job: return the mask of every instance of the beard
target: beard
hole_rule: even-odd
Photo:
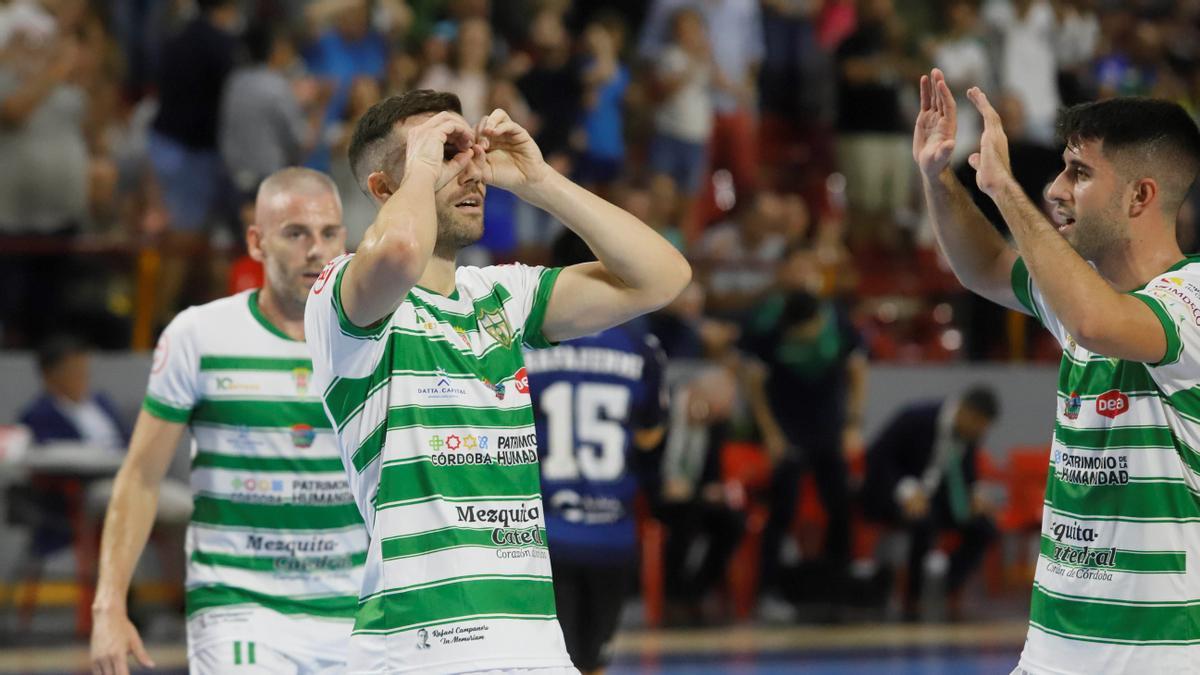
[[[1113,200],[1099,213],[1083,218],[1076,214],[1076,221],[1066,237],[1068,242],[1077,253],[1087,261],[1097,262],[1129,240],[1128,227],[1121,216],[1121,206],[1118,200]]]
[[[482,215],[460,213],[455,206],[438,204],[437,209],[437,222],[438,230],[434,253],[437,257],[453,260],[461,249],[476,243],[481,239],[483,232],[483,226]]]
[[[311,281],[302,276],[304,270],[299,270],[294,274],[289,271],[284,263],[276,259],[270,259],[264,267],[264,272],[277,300],[292,309],[298,308],[302,311],[306,304],[312,285]]]

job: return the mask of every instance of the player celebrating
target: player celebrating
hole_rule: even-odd
[[[1173,103],[1144,99],[1115,99],[1072,107],[1060,119],[1066,166],[1046,192],[1055,209],[1053,224],[1024,195],[1009,170],[1007,142],[998,114],[977,87],[967,93],[985,121],[979,152],[970,157],[980,189],[994,200],[1013,234],[1017,251],[1011,250],[979,212],[947,166],[955,139],[955,103],[940,70],[921,80],[921,110],[914,132],[914,149],[938,240],[959,279],[970,289],[1004,306],[1036,316],[1064,347],[1039,561],[1034,582],[1029,633],[1016,673],[1192,672],[1200,657],[1200,624],[1192,611],[1200,602],[1199,548],[1194,529],[1200,515],[1200,398],[1194,388],[1200,363],[1200,259],[1185,258],[1176,242],[1176,216],[1200,168],[1200,132],[1184,110]]]
[[[193,443],[191,480],[195,506],[188,532],[187,614],[189,659],[192,674],[243,672],[342,672],[367,544],[366,532],[349,491],[333,435],[310,377],[311,363],[304,342],[303,308],[308,291],[326,261],[344,251],[345,234],[337,188],[325,174],[292,167],[266,178],[258,190],[254,225],[246,232],[249,251],[266,269],[263,289],[248,291],[181,312],[164,332],[155,352],[146,399],[115,487],[104,526],[92,645],[93,671],[107,675],[128,673],[126,655],[131,652],[142,665],[152,665],[124,606],[130,579],[154,520],[159,486],[186,426],[191,428]]]
[[[667,403],[664,375],[666,357],[657,340],[635,321],[525,355],[539,444],[546,526],[552,564],[557,612],[571,660],[587,675],[599,675],[607,665],[624,598],[633,582],[637,555],[633,508],[639,480],[649,473],[650,454],[663,440]],[[580,264],[594,259],[586,244],[572,232],[564,232],[554,244],[554,265]]]
[[[372,537],[349,658],[352,672],[458,672],[499,668],[573,672],[557,619],[545,538],[534,426],[521,346],[540,347],[616,325],[670,302],[690,280],[690,268],[682,256],[647,225],[559,175],[546,162],[528,133],[498,109],[472,127],[461,117],[457,96],[419,89],[378,103],[361,118],[350,145],[350,164],[362,188],[382,206],[358,253],[331,262],[311,292],[305,318],[315,376],[339,440],[353,491]],[[587,242],[600,261],[550,269],[520,265],[456,269],[456,252],[481,237],[486,184],[497,185],[555,216]]]

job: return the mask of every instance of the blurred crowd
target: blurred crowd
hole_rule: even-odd
[[[1200,107],[1200,3],[1190,0],[930,0],[665,0],[589,3],[566,0],[111,0],[6,0],[0,11],[0,345],[25,348],[64,326],[86,326],[91,342],[110,348],[129,348],[136,314],[157,329],[180,308],[255,282],[257,270],[242,255],[242,234],[257,181],[281,166],[303,164],[332,173],[341,188],[352,247],[370,223],[374,206],[355,188],[344,154],[354,122],[375,100],[417,87],[458,93],[469,120],[502,106],[531,131],[554,166],[642,217],[685,251],[699,272],[696,288],[666,313],[696,328],[702,350],[734,338],[739,324],[773,291],[801,286],[845,304],[873,359],[908,361],[1045,357],[1055,352],[1024,327],[963,293],[939,261],[921,212],[909,143],[917,79],[931,64],[943,68],[954,92],[979,83],[1000,102],[1019,178],[1034,197],[1059,168],[1053,122],[1060,106],[1112,95],[1152,95]],[[561,224],[500,191],[488,193],[485,237],[463,262],[544,261]],[[960,104],[959,161],[969,155],[980,128],[974,110]],[[1191,250],[1196,209],[1189,208],[1180,225],[1185,250]]]

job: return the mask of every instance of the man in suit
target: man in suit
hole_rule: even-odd
[[[998,415],[998,403],[993,390],[977,385],[958,398],[914,404],[899,411],[870,446],[866,456],[866,474],[861,494],[865,514],[870,518],[907,529],[910,539],[907,582],[903,602],[905,619],[918,617],[923,578],[923,560],[939,534],[947,529],[960,533],[961,543],[951,556],[946,585],[951,616],[958,613],[957,594],[997,533],[986,501],[976,488],[976,463],[980,442]]]
[[[112,402],[104,395],[92,391],[90,381],[90,355],[86,345],[72,337],[58,336],[46,340],[38,351],[37,358],[44,391],[23,410],[19,418],[20,423],[30,428],[36,443],[41,444],[56,441],[72,441],[83,442],[108,450],[123,450],[129,436]]]

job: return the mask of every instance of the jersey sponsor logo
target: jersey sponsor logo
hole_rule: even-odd
[[[251,551],[257,552],[299,554],[326,553],[336,551],[339,545],[335,539],[318,536],[304,537],[276,537],[259,534],[247,534],[246,548]]]
[[[487,311],[480,307],[477,313],[477,320],[480,326],[497,342],[507,349],[513,345],[513,333],[511,327],[503,310],[499,309]]]
[[[472,505],[455,507],[458,522],[465,523],[497,524],[503,527],[508,527],[514,524],[536,523],[540,521],[542,509],[538,506],[527,506],[523,504],[517,507],[493,508],[485,508]]]
[[[526,367],[522,366],[514,375],[514,382],[518,393],[526,395],[530,393],[528,374]]]
[[[265,444],[265,441],[255,437],[246,425],[238,427],[236,434],[229,440],[229,445],[240,452],[252,453]]]
[[[231,482],[232,491],[230,498],[235,501],[259,503],[310,505],[333,505],[349,503],[352,499],[347,480],[271,479],[252,476],[239,476],[233,478]]]
[[[1128,456],[1110,456],[1080,455],[1065,452],[1056,451],[1054,461],[1054,475],[1060,481],[1069,484],[1091,486],[1114,485],[1125,485],[1129,483]]]
[[[497,439],[496,448],[500,450],[537,449],[537,437],[536,433],[529,433],[518,435],[500,435]]]
[[[461,449],[470,450],[488,450],[490,442],[488,435],[460,434],[456,433],[445,436],[434,434],[428,440],[429,448],[435,452],[446,450],[456,451]]]
[[[308,448],[312,446],[315,440],[316,432],[310,425],[304,424],[296,424],[291,427],[291,437],[293,445],[298,448]]]
[[[512,547],[545,546],[545,542],[538,525],[534,525],[526,528],[493,528],[491,538],[494,545]]]
[[[1200,295],[1200,288],[1177,277],[1170,277],[1161,280],[1149,291],[1151,295],[1161,300],[1176,301],[1183,304],[1187,316],[1180,316],[1181,319],[1189,319],[1200,327],[1200,303],[1196,302]]]
[[[282,492],[284,488],[284,481],[277,479],[272,480],[250,477],[235,477],[231,482],[232,487],[235,492],[246,493],[256,493],[261,494]]]
[[[1074,420],[1078,418],[1082,405],[1082,400],[1078,392],[1073,392],[1066,400],[1064,404],[1064,416],[1070,420]]]
[[[1097,537],[1097,531],[1093,528],[1085,527],[1078,522],[1067,523],[1058,521],[1052,521],[1050,527],[1052,536],[1056,542],[1062,542],[1064,538],[1070,541],[1076,542],[1091,543],[1095,541]]]
[[[465,328],[459,327],[455,327],[455,331],[458,337],[465,347],[470,348],[470,341],[469,337]]]
[[[452,380],[443,372],[439,372],[436,379],[432,385],[418,387],[415,392],[429,400],[453,400],[467,395],[467,390]]]
[[[606,525],[618,522],[626,517],[626,510],[620,499],[604,495],[580,494],[574,490],[564,489],[554,492],[548,499],[548,516],[555,516],[571,523],[590,525]]]
[[[489,444],[489,439],[487,435],[461,434],[448,434],[445,438],[438,435],[431,436],[428,443],[434,453],[430,455],[431,464],[438,467],[482,465],[489,465],[493,463],[493,459],[487,451]]]
[[[354,566],[350,554],[334,554],[340,547],[335,539],[318,536],[304,537],[276,537],[251,533],[247,538],[245,547],[249,552],[275,554],[273,561],[273,572],[276,577],[301,577],[323,572],[335,572],[347,570]]]
[[[497,450],[495,460],[497,465],[502,466],[515,466],[533,464],[538,463],[538,452],[534,449],[524,449],[520,450]]]
[[[1129,409],[1129,397],[1118,390],[1113,389],[1102,394],[1096,399],[1096,410],[1098,414],[1112,419],[1128,411]]]
[[[228,376],[223,376],[215,378],[216,387],[218,391],[242,391],[251,392],[260,390],[261,386],[256,383],[239,382]]]
[[[325,266],[315,282],[312,290],[313,294],[318,295],[323,291],[338,264],[349,255],[343,254],[333,259]]]
[[[1054,561],[1062,563],[1087,567],[1108,568],[1115,567],[1116,563],[1115,555],[1116,547],[1102,548],[1095,548],[1087,546],[1080,547],[1056,543],[1051,556]]]
[[[152,374],[158,374],[164,369],[168,361],[169,353],[169,336],[164,333],[160,338],[153,353],[152,366]]]

